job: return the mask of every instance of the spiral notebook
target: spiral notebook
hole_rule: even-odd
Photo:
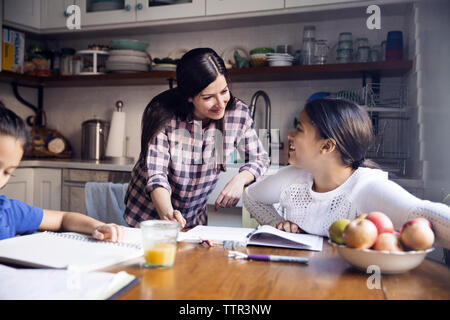
[[[143,255],[143,250],[138,236],[132,232],[128,241],[119,243],[104,241],[98,241],[89,236],[71,232],[63,233],[50,232],[46,231],[23,236],[19,236],[0,241],[0,262],[10,263],[24,266],[40,268],[44,268],[67,269],[70,265],[84,271],[91,271],[101,269],[139,257]]]

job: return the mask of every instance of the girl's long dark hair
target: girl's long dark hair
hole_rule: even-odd
[[[335,141],[337,150],[339,151],[344,165],[357,169],[359,167],[379,168],[377,164],[370,160],[366,159],[366,154],[372,142],[373,136],[372,124],[367,112],[361,107],[350,101],[342,99],[316,99],[306,104],[305,109],[308,116],[319,132],[322,138],[327,139],[332,139]]]
[[[28,141],[29,135],[27,129],[26,131],[26,126],[22,118],[20,118],[17,114],[5,107],[3,103],[0,100],[0,135],[10,136],[21,142],[23,147]]]
[[[147,106],[143,114],[142,121],[141,149],[140,158],[145,160],[148,150],[148,145],[161,130],[167,126],[171,119],[175,116],[184,119],[194,111],[194,105],[187,100],[197,95],[216,79],[219,75],[223,75],[226,79],[228,84],[230,84],[228,73],[223,60],[215,51],[209,48],[197,48],[191,50],[184,55],[178,63],[176,72],[177,80],[177,87],[163,92],[153,98]],[[230,91],[230,99],[226,107],[227,111],[236,105],[236,99],[232,96]],[[223,119],[220,119],[218,128],[223,131]]]

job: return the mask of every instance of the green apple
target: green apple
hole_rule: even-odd
[[[334,242],[341,245],[345,244],[345,242],[343,238],[343,232],[345,228],[351,221],[347,219],[339,219],[334,222],[330,227],[328,231],[329,231],[329,238]]]

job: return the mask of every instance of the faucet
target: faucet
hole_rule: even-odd
[[[259,97],[262,96],[265,102],[265,109],[266,113],[265,115],[266,125],[267,135],[267,139],[268,145],[267,143],[269,157],[271,157],[271,132],[270,134],[271,128],[271,103],[269,97],[265,91],[259,90],[252,97],[249,109],[250,109],[250,113],[253,120],[254,120],[255,116],[256,103]]]

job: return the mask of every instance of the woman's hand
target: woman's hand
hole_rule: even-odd
[[[163,215],[159,214],[161,220],[165,220],[174,221],[180,223],[181,229],[185,227],[186,223],[186,221],[179,210],[172,210],[170,213],[170,211],[166,214]]]
[[[217,198],[215,204],[215,209],[217,212],[218,207],[229,208],[236,205],[239,201],[242,195],[244,188],[244,186],[248,184],[254,180],[254,176],[248,170],[244,170],[232,178],[227,184],[221,192]]]
[[[95,228],[95,229],[92,234],[93,237],[98,240],[117,242],[121,242],[125,240],[126,236],[126,229],[122,226],[121,226],[114,224],[104,224]]]
[[[301,229],[294,223],[290,221],[284,221],[275,226],[277,229],[288,232],[295,233],[304,233],[302,229]]]

